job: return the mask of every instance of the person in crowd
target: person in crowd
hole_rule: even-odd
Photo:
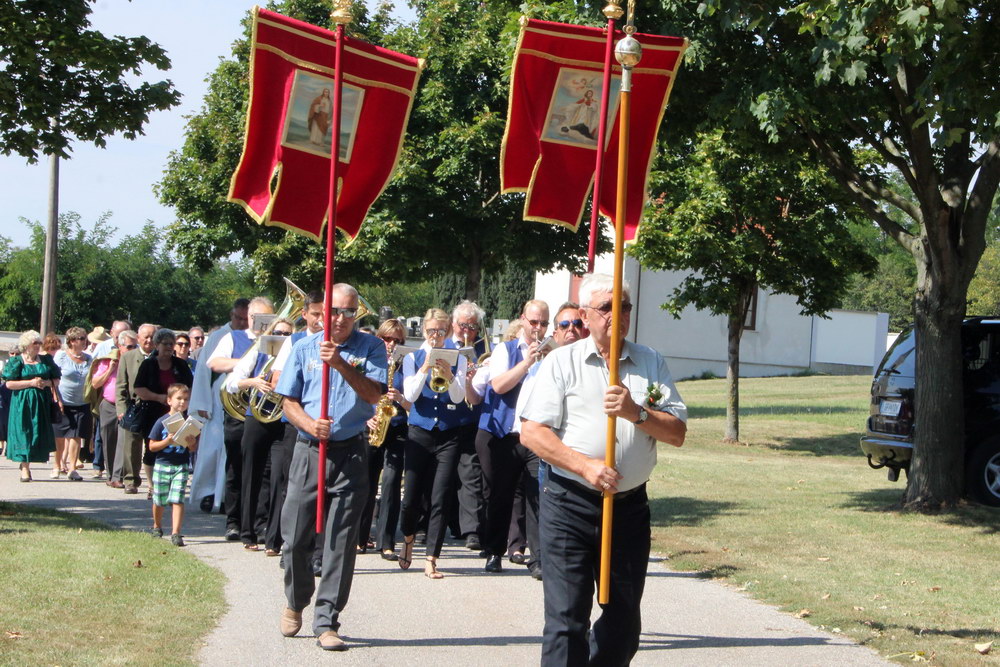
[[[162,523],[164,506],[171,505],[171,541],[174,546],[181,547],[185,546],[182,533],[184,506],[189,475],[191,453],[197,450],[198,436],[190,435],[183,438],[183,442],[176,440],[164,423],[171,415],[179,415],[186,419],[191,387],[180,383],[173,383],[166,388],[166,398],[168,413],[159,417],[149,432],[149,449],[155,456],[152,479],[153,497],[153,534],[161,538],[163,534]]]
[[[506,553],[515,493],[524,473],[537,480],[538,456],[520,444],[518,434],[513,432],[514,413],[521,385],[532,366],[543,358],[545,351],[540,344],[549,325],[547,303],[533,299],[524,304],[520,319],[522,327],[519,338],[497,346],[490,358],[490,381],[487,387],[476,445],[483,470],[487,513],[486,572],[497,573],[502,571],[502,556]],[[521,487],[525,497],[527,544],[535,557],[528,566],[536,580],[541,578],[541,550],[537,530],[538,486],[529,484]]]
[[[317,592],[312,622],[318,645],[324,650],[341,651],[348,647],[339,635],[340,615],[347,603],[353,578],[359,517],[367,495],[367,461],[368,445],[363,428],[374,413],[373,407],[383,393],[387,378],[387,359],[384,345],[379,339],[354,330],[359,300],[356,289],[342,282],[333,286],[329,298],[330,308],[329,341],[322,341],[323,333],[312,334],[295,344],[275,391],[285,397],[284,413],[298,431],[281,520],[286,551],[284,577],[287,605],[280,618],[279,631],[288,638],[298,633],[302,623],[302,611]],[[315,537],[319,464],[324,466],[324,549],[321,575],[317,586],[312,567]],[[329,378],[328,418],[323,418],[321,385],[325,373]],[[327,440],[325,461],[320,462],[318,454],[319,440]]]
[[[225,448],[225,413],[221,401],[221,392],[225,379],[224,374],[215,374],[207,363],[198,363],[195,370],[195,383],[192,390],[190,410],[206,421],[201,436],[191,484],[191,499],[199,504],[203,512],[218,511],[224,498],[227,472]],[[221,340],[229,336],[232,331],[242,331],[248,328],[248,313],[249,299],[241,298],[235,300],[230,311],[230,320],[210,334],[198,355],[202,362],[210,357]]]
[[[185,361],[176,357],[173,353],[176,341],[174,332],[170,328],[162,327],[156,330],[152,339],[154,352],[140,364],[135,378],[134,389],[136,396],[147,405],[142,423],[143,431],[147,436],[157,419],[168,411],[167,389],[171,384],[180,383],[190,389],[193,382],[193,375],[189,366]],[[152,479],[153,468],[156,458],[154,453],[148,448],[148,438],[146,438],[146,448],[142,460],[148,479]],[[151,500],[153,495],[152,484],[148,485],[147,498]]]
[[[46,463],[56,447],[52,426],[52,416],[56,401],[60,371],[50,357],[40,354],[42,339],[37,331],[30,330],[23,333],[19,338],[20,355],[9,359],[2,370],[2,377],[11,393],[11,402],[8,422],[7,445],[7,458],[19,464],[21,482],[31,482],[30,463]]]
[[[85,384],[93,358],[85,351],[88,342],[86,331],[80,327],[72,327],[66,331],[66,349],[57,351],[52,359],[60,369],[59,395],[60,413],[53,426],[56,440],[56,463],[52,473],[52,478],[59,479],[60,473],[67,474],[70,480],[79,481],[83,479],[77,469],[81,449],[92,435],[93,423],[91,408],[84,395]]]
[[[436,567],[446,532],[451,481],[458,455],[459,422],[457,406],[465,401],[467,378],[465,358],[459,354],[455,366],[442,359],[429,362],[431,350],[442,348],[457,349],[448,339],[450,319],[446,312],[432,308],[425,315],[423,324],[425,341],[419,349],[405,357],[403,363],[403,398],[413,404],[409,416],[408,440],[404,456],[404,491],[401,510],[401,527],[404,543],[398,561],[401,568],[407,569],[411,563],[414,540],[425,489],[430,487],[430,503],[425,554],[425,575],[434,580],[444,576]],[[432,382],[440,383],[438,391],[432,390]]]
[[[403,380],[402,363],[396,363],[387,394],[397,413],[391,418],[382,445],[369,449],[369,492],[362,515],[358,537],[359,551],[365,551],[371,533],[376,504],[379,508],[374,534],[374,544],[384,560],[397,561],[395,550],[395,535],[399,519],[405,445],[407,441],[407,412],[412,406],[402,396]],[[379,327],[376,334],[386,344],[387,360],[392,357],[397,346],[406,344],[405,329],[399,319],[387,319]],[[374,429],[379,418],[377,414],[367,424],[369,430]],[[381,477],[381,501],[376,503],[376,496],[380,473]]]
[[[541,662],[546,665],[629,664],[638,649],[641,625],[640,606],[650,549],[650,513],[645,486],[656,462],[657,441],[680,447],[685,440],[687,411],[662,356],[653,349],[626,341],[631,303],[628,285],[624,285],[620,330],[612,331],[612,276],[598,274],[586,276],[578,291],[590,337],[556,349],[540,366],[521,414],[523,443],[549,464],[541,495],[540,534],[545,547],[546,573],[543,582],[545,620]],[[590,620],[600,552],[602,506],[605,492],[614,496],[610,599],[591,628]],[[608,364],[613,336],[620,342],[620,384],[608,386]],[[616,466],[604,465],[608,416],[616,417]]]
[[[206,336],[204,329],[199,326],[194,326],[189,329],[188,336],[191,344],[190,353],[193,360],[197,361],[198,358],[205,344]]]
[[[102,452],[103,472],[107,475],[106,483],[110,488],[123,489],[124,452],[118,447],[119,424],[116,403],[116,391],[117,377],[120,360],[127,352],[138,348],[137,333],[128,329],[118,333],[117,347],[110,350],[106,355],[95,358],[90,370],[89,382],[94,391],[99,394],[98,407],[98,419]],[[95,475],[98,479],[103,475]]]
[[[475,443],[481,408],[467,400],[457,406],[459,427],[460,427],[458,459],[453,484],[455,495],[450,521],[453,532],[463,539],[468,549],[478,552],[482,549],[480,537],[485,523],[485,502],[483,494],[482,471]],[[485,313],[475,302],[464,300],[454,308],[451,319],[451,342],[459,348],[472,347],[473,358],[467,367],[471,373],[475,371],[475,363],[487,350],[484,328]]]
[[[282,440],[271,447],[270,454],[270,477],[268,491],[268,521],[265,540],[265,556],[279,556],[283,545],[281,526],[281,516],[287,492],[289,470],[298,434],[297,429],[284,414],[282,419],[285,429]],[[319,333],[323,330],[323,293],[319,291],[310,291],[305,296],[302,315],[305,325],[304,330],[292,334],[284,343],[272,367],[272,385],[277,386],[282,372],[289,358],[294,345],[305,337]],[[322,535],[318,534],[316,538],[313,566],[315,576],[321,576],[323,545]]]
[[[105,356],[118,347],[118,337],[122,331],[128,331],[133,329],[131,321],[125,320],[115,320],[112,325],[109,334],[109,338],[99,343],[92,353],[92,356],[96,359]]]
[[[267,472],[272,445],[280,443],[285,434],[285,424],[279,420],[269,421],[260,421],[249,406],[246,411],[240,453],[242,464],[240,498],[240,536],[245,549],[254,551],[258,550],[258,542],[265,542],[267,518],[267,511],[260,511],[267,506]],[[245,354],[229,374],[225,386],[229,393],[248,392],[251,396],[257,394],[270,394],[273,390],[273,379],[264,376],[264,368],[272,356],[259,349],[256,354]],[[294,324],[286,318],[274,321],[271,336],[291,336],[294,331]]]
[[[84,350],[94,358],[94,352],[100,344],[111,339],[111,336],[103,326],[95,326],[93,330],[87,334],[87,346]]]
[[[147,323],[141,325],[137,332],[137,348],[129,350],[120,357],[116,379],[116,412],[119,424],[118,439],[118,447],[122,453],[122,479],[125,494],[137,494],[142,480],[141,473],[144,440],[152,424],[139,422],[131,425],[135,430],[129,430],[123,421],[131,405],[137,405],[133,410],[139,409],[137,403],[141,399],[134,390],[140,367],[155,351],[153,336],[157,329],[156,325]]]
[[[229,414],[224,414],[225,475],[225,492],[224,505],[227,518],[225,536],[226,541],[241,541],[241,524],[242,455],[241,449],[244,430],[244,422]],[[256,337],[254,330],[254,320],[259,315],[273,314],[274,310],[272,302],[267,297],[259,296],[249,300],[247,312],[249,328],[231,330],[227,335],[223,336],[205,362],[209,369],[214,373],[227,374],[231,372],[243,356],[251,347]]]
[[[190,355],[191,343],[189,334],[181,332],[175,335],[175,342],[174,355],[188,364],[193,374],[196,368],[196,361]]]
[[[55,353],[62,349],[63,342],[57,334],[49,332],[42,338],[42,347],[41,354],[51,357],[54,357]]]
[[[0,368],[0,455],[6,451],[7,429],[10,411],[11,395],[11,391],[2,377],[2,369],[10,359],[20,356],[21,350],[19,344],[14,344],[8,351],[9,358]]]

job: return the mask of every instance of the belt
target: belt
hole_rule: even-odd
[[[578,493],[582,495],[603,498],[603,493],[595,488],[589,486],[555,473],[549,468],[547,479],[555,482],[564,489]],[[623,500],[635,494],[640,491],[644,491],[646,487],[645,483],[626,491],[615,493],[613,497],[615,501]]]
[[[363,434],[359,434],[343,440],[336,441],[332,440],[327,440],[327,447],[338,448],[350,446],[363,439]],[[320,441],[305,437],[299,434],[296,439],[296,443],[301,443],[317,449]]]

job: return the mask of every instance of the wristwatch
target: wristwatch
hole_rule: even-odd
[[[640,425],[644,423],[648,419],[649,415],[648,411],[643,407],[639,405],[639,415],[636,421],[632,422],[636,425]]]

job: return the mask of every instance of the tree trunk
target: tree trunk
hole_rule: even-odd
[[[740,344],[748,309],[751,303],[756,284],[751,282],[740,287],[737,304],[728,317],[727,387],[726,429],[724,442],[733,443],[739,442],[739,388]]]

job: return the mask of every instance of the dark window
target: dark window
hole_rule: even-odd
[[[754,286],[749,306],[747,309],[743,327],[744,331],[754,331],[756,329],[758,298],[758,287]]]

